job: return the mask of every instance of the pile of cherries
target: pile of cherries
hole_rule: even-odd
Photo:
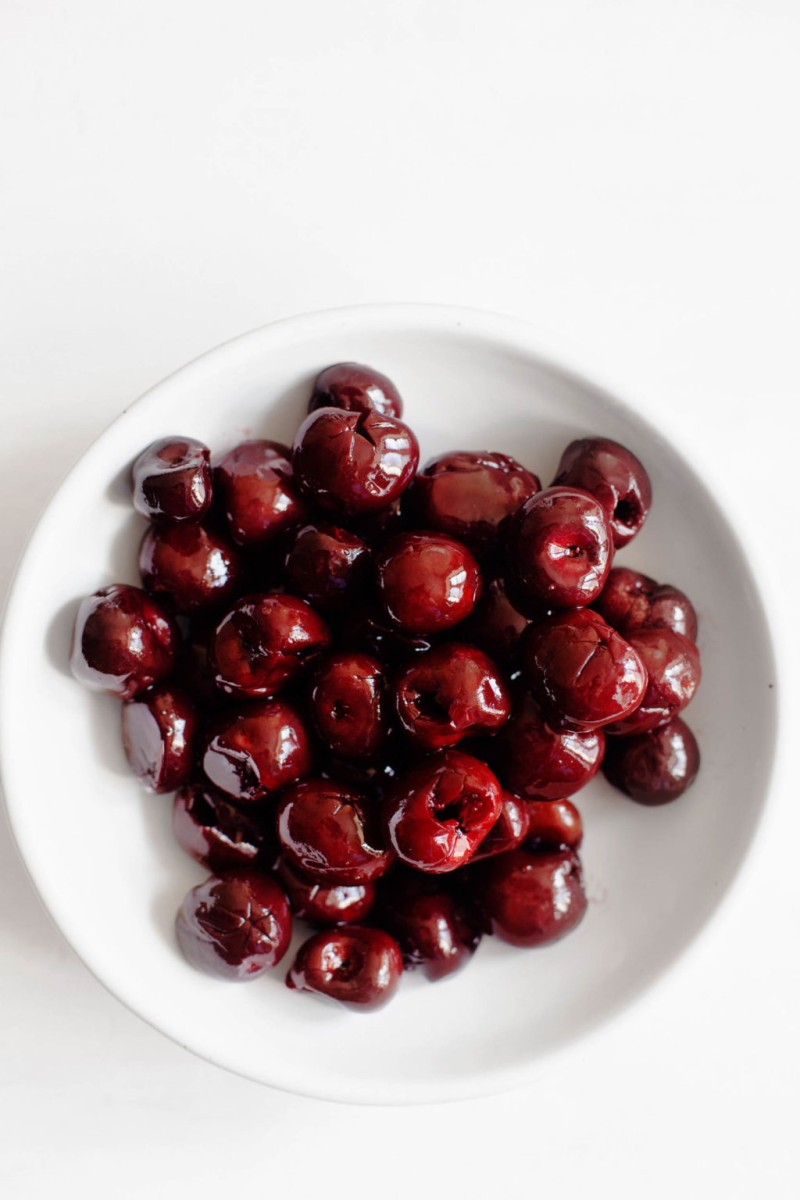
[[[659,804],[677,798],[694,780],[700,762],[696,741],[680,716],[700,682],[696,613],[684,593],[611,561],[642,527],[652,499],[649,478],[635,455],[607,438],[584,438],[568,445],[550,488],[507,454],[461,451],[435,457],[418,473],[419,449],[392,381],[370,368],[347,362],[321,372],[292,448],[267,440],[245,440],[211,466],[209,448],[190,437],[167,437],[144,449],[132,468],[133,505],[150,521],[138,552],[142,586],[112,585],[83,600],[77,615],[71,661],[78,680],[122,699],[122,738],[130,766],[151,792],[174,792],[174,829],[179,845],[214,874],[187,894],[177,918],[177,939],[188,961],[216,975],[246,980],[279,963],[289,947],[293,917],[318,929],[298,951],[286,983],[364,1010],[380,1006],[393,994],[405,964],[438,979],[465,964],[487,932],[520,947],[551,942],[575,928],[587,908],[580,860],[581,818],[570,798],[602,768],[612,783],[642,804]]]

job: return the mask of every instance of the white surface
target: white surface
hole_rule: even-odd
[[[800,164],[795,150],[800,16],[793,0],[571,0],[543,2],[263,3],[25,3],[0,5],[0,251],[0,402],[3,418],[0,551],[7,572],[47,494],[89,439],[142,390],[206,347],[271,318],[328,305],[387,299],[434,300],[508,311],[565,332],[606,357],[612,375],[699,459],[747,539],[760,541],[776,603],[788,618],[800,585],[793,514],[797,426],[796,328],[800,296]],[[793,779],[774,792],[764,829],[741,886],[680,972],[571,1064],[522,1093],[435,1110],[349,1110],[269,1092],[195,1060],[133,1017],[97,985],[51,928],[5,840],[1,852],[0,1180],[14,1200],[79,1192],[84,1197],[218,1196],[221,1187],[274,1189],[304,1191],[349,1196],[391,1161],[381,1194],[416,1194],[556,1194],[794,1196],[799,907],[795,865],[800,819]],[[799,657],[786,638],[784,680]],[[46,781],[58,799],[58,772]]]
[[[686,949],[728,890],[760,816],[773,765],[776,718],[774,657],[761,603],[737,539],[701,481],[652,427],[601,388],[587,382],[587,364],[566,359],[524,323],[455,307],[378,305],[329,311],[273,324],[228,343],[171,376],[124,413],[87,452],[54,497],[25,555],[9,604],[0,647],[0,748],[2,779],[15,836],[43,900],[82,959],[116,996],[187,1048],[253,1079],[321,1098],[366,1103],[427,1102],[478,1096],[539,1078],[542,1060],[555,1051],[579,1052],[576,1041],[626,1009]],[[420,975],[407,977],[397,1001],[366,1021],[287,991],[284,967],[248,987],[227,987],[187,966],[174,941],[173,919],[186,891],[209,875],[174,844],[170,803],[145,793],[127,771],[119,736],[119,705],[103,696],[77,691],[66,665],[77,602],[100,585],[140,582],[134,563],[145,522],[131,510],[129,489],[118,484],[136,450],[175,430],[189,430],[221,455],[248,432],[289,441],[306,410],[311,381],[321,366],[340,359],[380,364],[402,391],[405,413],[428,457],[457,445],[511,452],[550,480],[566,443],[598,430],[630,447],[648,466],[656,502],[644,530],[620,560],[677,583],[691,594],[700,616],[704,682],[688,716],[702,746],[703,770],[687,802],[652,811],[626,803],[601,777],[580,794],[589,913],[575,934],[546,952],[526,954],[487,938],[470,969],[433,989]],[[48,754],[61,773],[58,805],[29,769],[40,753],[42,728],[48,729]]]

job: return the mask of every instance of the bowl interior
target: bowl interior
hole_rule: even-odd
[[[773,753],[774,699],[770,635],[748,567],[730,527],[691,468],[651,426],[611,395],[541,356],[536,335],[515,323],[449,310],[396,307],[325,314],[268,327],[222,347],[166,380],[129,409],[85,455],[54,498],[29,547],[10,601],[1,652],[2,755],[7,802],[18,844],[47,906],[89,968],[125,1003],[179,1043],[224,1066],[275,1086],[338,1099],[399,1102],[481,1093],[529,1077],[542,1056],[571,1041],[635,998],[685,947],[707,920],[740,864],[762,806]],[[145,795],[127,772],[119,741],[118,702],[83,691],[67,673],[68,640],[78,598],[112,581],[138,582],[134,557],[144,524],[128,506],[127,466],[150,440],[171,433],[191,433],[221,452],[246,435],[291,440],[317,370],[345,358],[370,362],[396,380],[426,457],[455,447],[509,452],[549,481],[565,443],[595,432],[625,442],[644,461],[652,477],[655,503],[644,531],[618,560],[685,588],[700,614],[704,682],[687,716],[701,743],[703,769],[691,793],[674,805],[652,810],[633,805],[599,778],[578,798],[587,828],[583,853],[591,904],[583,925],[563,942],[542,950],[520,951],[487,939],[465,972],[435,985],[407,975],[397,1000],[377,1014],[361,1018],[285,989],[284,971],[238,986],[212,980],[189,968],[176,949],[173,916],[185,891],[206,876],[171,840],[169,799]]]

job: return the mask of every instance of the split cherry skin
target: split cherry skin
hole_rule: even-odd
[[[374,1011],[388,1002],[396,991],[403,969],[402,953],[395,940],[381,929],[358,926],[348,926],[343,928],[323,931],[308,939],[300,948],[286,979],[288,987],[321,995],[360,1011]]]
[[[458,643],[449,643],[433,649],[413,661],[398,677],[395,686],[395,698],[397,713],[403,727],[416,744],[430,750],[442,749],[454,745],[468,735],[494,731],[504,724],[511,712],[511,700],[507,685],[495,664],[478,648]]]
[[[173,803],[173,831],[176,840],[183,850],[200,863],[216,873],[222,873],[235,868],[244,868],[259,864],[267,868],[271,867],[277,857],[277,838],[271,831],[271,822],[259,820],[255,812],[248,813],[236,807],[225,795],[209,784],[199,782],[185,785],[176,793]]]
[[[188,779],[194,767],[199,722],[195,707],[186,692],[168,683],[163,683],[124,703],[121,711],[122,739],[127,761],[133,772],[142,782],[148,791],[161,793],[173,791]]]
[[[639,803],[650,806],[665,804],[680,797],[693,783],[700,766],[700,754],[697,742],[690,728],[678,717],[651,731],[628,737],[610,739],[608,752],[603,766],[604,774],[610,783]]]
[[[137,511],[154,522],[179,522],[200,520],[209,509],[212,498],[212,474],[210,464],[210,451],[203,443],[191,438],[167,437],[154,442],[137,457],[132,468],[132,497],[134,506]]]
[[[358,791],[332,780],[310,779],[284,791],[277,810],[277,829],[284,857],[290,866],[312,880],[328,886],[370,883],[385,873],[391,864],[393,856],[383,843],[377,821],[372,816],[368,799]]]
[[[287,899],[277,883],[271,876],[240,868],[219,878],[213,876],[187,894],[176,918],[177,940],[184,955],[191,964],[210,974],[233,980],[249,980],[278,964],[288,949],[291,937],[291,916]]]
[[[216,686],[229,695],[247,697],[274,696],[300,675],[307,664],[330,644],[330,634],[326,623],[304,600],[286,594],[266,593],[247,596],[237,601],[217,626],[210,643],[210,661]]]
[[[449,629],[466,619],[473,610],[480,594],[481,574],[476,560],[466,546],[444,535],[424,532],[400,533],[386,545],[377,560],[377,589],[379,601],[390,620],[402,633],[414,635],[430,634]]]
[[[366,589],[370,581],[372,554],[366,542],[354,534],[329,523],[306,524],[296,533],[293,543],[286,556],[284,567],[284,582],[288,591],[304,599],[322,613],[335,613],[345,611]]]
[[[97,592],[81,601],[74,624],[70,662],[72,672],[76,679],[87,687],[128,700],[169,676],[175,664],[179,645],[178,630],[162,607],[141,589],[125,585],[113,585]]]
[[[609,521],[615,548],[619,549],[628,544],[642,527],[650,507],[652,496],[650,479],[643,465],[633,453],[619,443],[603,438],[587,438],[574,441],[564,451],[553,484],[582,489],[592,494],[600,503]]]
[[[264,800],[271,794],[309,774],[312,766],[311,743],[304,723],[297,709],[286,701],[278,700],[250,701],[244,708],[223,711],[212,724],[206,736],[202,754],[203,771],[211,783],[237,802],[248,804]]]
[[[403,407],[400,395],[392,381],[385,375],[368,366],[352,362],[343,362],[326,368],[316,377],[309,405],[309,413],[324,407],[338,408],[353,412],[364,412],[375,411],[380,414],[397,418],[402,417]]]

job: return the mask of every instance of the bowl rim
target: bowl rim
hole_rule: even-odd
[[[658,427],[628,399],[628,389],[615,384],[605,363],[563,334],[514,316],[464,306],[409,302],[384,302],[330,308],[289,316],[263,324],[216,345],[173,371],[132,401],[95,437],[56,484],[42,508],[19,555],[8,586],[0,622],[0,786],[7,825],[25,872],[53,924],[97,981],[137,1017],[205,1061],[260,1084],[299,1095],[336,1102],[387,1105],[426,1104],[492,1095],[525,1085],[556,1058],[566,1062],[571,1054],[580,1054],[586,1041],[610,1029],[632,1005],[643,1006],[674,976],[676,965],[694,958],[733,895],[746,885],[765,834],[767,803],[785,769],[787,739],[782,703],[784,669],[775,652],[778,636],[778,613],[766,604],[759,580],[772,575],[757,546],[744,546],[736,528],[701,476],[697,478],[708,502],[729,531],[759,607],[769,652],[775,720],[768,769],[749,839],[730,878],[720,890],[703,923],[688,942],[647,972],[634,993],[616,1000],[600,1021],[578,1029],[568,1042],[554,1045],[529,1061],[478,1072],[467,1079],[402,1083],[381,1091],[372,1083],[364,1087],[358,1079],[338,1080],[336,1087],[321,1085],[301,1074],[270,1081],[243,1072],[182,1041],[179,1033],[133,1006],[103,975],[103,966],[62,915],[45,879],[35,866],[36,854],[15,819],[16,801],[7,785],[5,764],[11,757],[4,716],[13,703],[8,682],[8,646],[19,618],[27,567],[44,532],[47,516],[64,488],[100,451],[109,432],[125,419],[131,408],[204,374],[211,362],[232,368],[265,340],[312,340],[315,331],[435,331],[493,343],[499,348],[517,351],[598,394],[615,410],[634,413],[642,426],[658,440],[665,440],[696,476],[696,453],[686,451],[681,436],[667,423]]]

